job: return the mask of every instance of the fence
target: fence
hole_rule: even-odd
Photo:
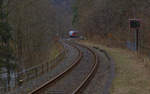
[[[150,56],[150,47],[142,46],[140,48],[140,52],[147,55],[149,58]]]
[[[8,86],[0,86],[0,94],[4,94],[10,92],[11,92],[18,88],[29,81],[36,80],[34,79],[48,72],[54,68],[64,57],[65,55],[65,51],[63,50],[60,54],[55,57],[57,58],[55,58],[49,62],[48,62],[41,64],[35,66],[29,69],[25,70],[21,71],[23,72],[15,73],[17,72],[13,73],[13,75],[11,76],[10,85]],[[4,77],[1,79],[6,79],[6,80],[8,79]]]
[[[143,46],[140,42],[139,48],[138,46],[138,51],[140,54],[144,54],[148,56],[149,58],[150,56],[150,47],[148,46]],[[137,46],[135,42],[133,42],[127,41],[126,46],[127,48],[133,51],[137,51],[137,47],[135,46]]]

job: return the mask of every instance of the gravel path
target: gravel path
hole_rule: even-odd
[[[44,83],[53,77],[57,75],[63,71],[73,63],[72,61],[76,60],[76,57],[77,59],[79,53],[78,53],[77,49],[76,49],[73,47],[67,44],[63,43],[64,47],[66,50],[66,56],[63,61],[60,62],[54,69],[49,72],[44,74],[41,76],[33,80],[29,81],[28,82],[23,84],[22,87],[18,88],[14,90],[13,91],[13,92],[7,94],[28,94],[26,93],[36,88]]]
[[[80,62],[77,66],[73,68],[73,70],[58,81],[49,88],[48,88],[46,92],[42,94],[71,94],[73,91],[74,90],[76,89],[89,73],[91,70],[95,62],[94,61],[94,57],[92,53],[86,48],[85,48],[78,46],[77,46],[82,52],[83,53],[83,57]]]

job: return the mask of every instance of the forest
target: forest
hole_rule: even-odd
[[[12,71],[15,72],[17,71],[20,72],[24,70],[43,63],[47,62],[51,60],[59,53],[62,48],[59,43],[56,31],[57,31],[56,12],[52,5],[52,3],[48,0],[36,0],[38,1],[32,0],[0,0],[0,73],[4,74],[5,72],[7,73],[7,77],[8,83],[9,85],[9,81]],[[0,83],[4,83],[2,79],[0,77]]]
[[[141,26],[139,29],[139,45],[140,51],[143,53],[147,53],[149,56],[150,48],[150,38],[149,40],[150,34],[149,29],[150,29],[149,25],[150,17],[149,19],[150,14],[149,10],[150,8],[150,4],[149,0],[123,0],[117,1],[119,0],[112,0],[114,1],[108,0],[77,0],[73,7],[74,11],[73,23],[74,27],[78,28],[89,40],[93,40],[107,45],[116,46],[120,45],[120,47],[127,47],[127,44],[129,41],[132,46],[135,41],[135,29],[130,29],[129,26],[129,19],[139,19],[140,21]]]

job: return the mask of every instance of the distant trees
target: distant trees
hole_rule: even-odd
[[[56,36],[56,28],[57,30],[56,21],[56,15],[55,10],[52,6],[50,1],[48,0],[37,0],[39,1],[31,0],[11,0],[9,4],[9,8],[10,13],[9,17],[8,17],[13,29],[13,36],[15,43],[15,53],[17,60],[17,64],[21,65],[20,66],[20,69],[27,68],[42,63],[47,62],[50,57],[50,53],[52,52],[51,48],[55,45],[55,41],[54,39]]]
[[[8,1],[2,0],[0,0],[0,69],[3,68],[5,68],[7,70],[8,80],[8,85],[9,83],[10,75],[10,71],[15,69],[15,65],[16,66],[14,59],[15,61],[15,57],[13,53],[13,46],[11,45],[12,39],[13,41],[12,36],[12,32],[11,34],[12,29],[8,21],[8,9],[6,8],[8,8],[7,4],[8,6]]]
[[[85,36],[89,37],[89,38],[103,40],[103,39],[110,40],[111,40],[111,43],[117,43],[123,46],[125,46],[125,44],[127,40],[134,40],[134,34],[133,32],[129,32],[129,26],[128,19],[134,18],[138,18],[141,19],[141,23],[142,25],[140,34],[141,36],[140,37],[143,43],[142,42],[142,46],[146,46],[150,47],[150,41],[148,37],[150,37],[150,33],[148,32],[150,28],[149,29],[150,20],[149,16],[150,14],[149,10],[150,8],[150,4],[148,0],[141,0],[143,1],[135,0],[122,0],[120,1],[116,0],[110,1],[112,0],[77,0],[78,4],[76,4],[76,7],[78,7],[78,19],[77,26],[80,30],[81,31],[85,33]]]
[[[73,17],[72,13],[72,9],[71,8],[74,1],[75,0],[57,0],[59,1],[55,0],[51,0],[53,1],[57,3],[58,4],[53,5],[53,9],[54,8],[56,12],[56,16],[55,25],[57,26],[56,30],[57,28],[57,32],[58,34],[57,35],[61,37],[67,37],[68,35],[68,31],[72,29],[73,29],[72,22],[72,15]]]
[[[75,26],[78,22],[78,10],[77,3],[73,5],[75,6],[72,7],[73,13],[72,24],[75,28]],[[77,1],[76,0],[76,2],[77,2]]]
[[[68,24],[68,21],[64,22],[62,22],[66,20],[62,18],[66,16],[57,15],[59,16],[57,18],[56,15],[56,11],[51,4],[51,0],[0,0],[0,72],[1,74],[1,69],[3,70],[7,70],[8,77],[7,82],[8,80],[8,85],[6,86],[9,86],[9,82],[11,78],[10,76],[14,75],[11,70],[14,70],[18,72],[23,71],[24,73],[24,70],[30,68],[39,64],[45,63],[55,58],[56,54],[58,54],[61,48],[57,41],[56,34],[59,30],[64,31],[64,26],[66,25],[62,24],[64,23]],[[59,28],[58,25],[62,25]],[[68,28],[66,27],[65,27],[66,30]],[[4,80],[4,84],[6,85],[5,82]],[[60,18],[61,16],[61,20],[59,20]]]

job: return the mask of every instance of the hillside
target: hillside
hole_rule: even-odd
[[[149,11],[150,7],[150,2],[147,0],[141,0],[143,1],[135,0],[122,0],[120,1],[116,0],[110,1],[112,0],[81,0],[77,0],[76,4],[75,5],[78,11],[78,17],[76,17],[76,27],[82,32],[90,39],[95,41],[99,39],[99,40],[102,43],[114,45],[119,45],[122,47],[126,47],[126,43],[129,41],[132,43],[136,42],[135,41],[135,30],[129,30],[129,23],[128,19],[140,19],[141,21],[140,36],[140,44],[142,52],[148,52],[150,48],[150,38],[149,40],[150,35],[149,28],[150,30],[149,24],[150,26],[150,17],[149,19],[150,13]]]
[[[55,9],[52,7],[52,3],[48,0],[39,0],[37,1],[33,0],[13,0],[9,1],[9,8],[8,8],[10,12],[9,17],[9,21],[13,29],[13,33],[15,48],[15,53],[17,57],[17,61],[19,65],[25,65],[25,67],[31,67],[31,66],[36,64],[43,63],[49,60],[49,59],[53,57],[49,55],[52,53],[56,50],[60,50],[55,48],[56,30],[56,17]]]

